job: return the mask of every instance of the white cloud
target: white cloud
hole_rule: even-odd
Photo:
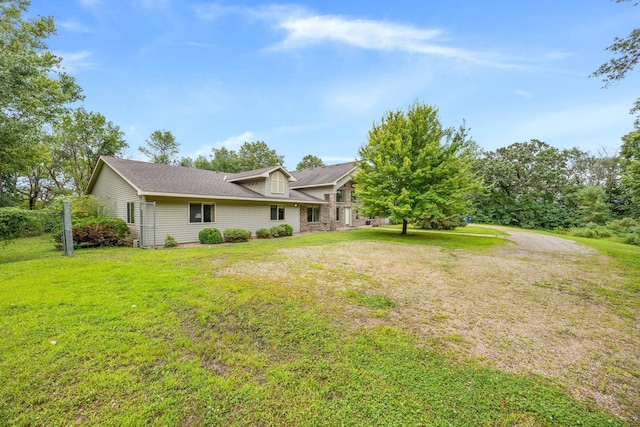
[[[217,4],[194,7],[200,19],[211,20],[217,19],[222,15],[235,13],[248,18],[263,20],[285,33],[284,39],[270,48],[274,50],[293,50],[320,43],[339,43],[367,50],[386,51],[398,51],[423,55],[430,55],[450,58],[468,62],[504,68],[514,68],[523,66],[511,62],[492,52],[470,50],[445,44],[443,31],[437,28],[422,28],[390,22],[351,18],[337,15],[319,15],[299,6],[277,5],[252,8],[222,6]]]
[[[86,26],[75,21],[63,21],[59,22],[59,26],[64,29],[72,32],[83,33],[90,33],[94,31],[93,29]]]
[[[254,137],[254,133],[247,131],[240,135],[230,137],[225,140],[214,143],[213,146],[215,148],[220,148],[224,147],[230,150],[234,150],[238,148],[245,142],[251,141]]]
[[[513,95],[514,94],[521,97],[527,98],[531,98],[533,95],[532,93],[524,90],[518,89],[517,89],[513,91]]]
[[[394,49],[409,50],[418,49],[421,44],[433,40],[441,35],[441,31],[435,29],[425,30],[389,23],[358,19],[352,20],[337,16],[324,16],[319,15],[303,18],[292,17],[283,20],[277,25],[288,33],[281,46],[286,47],[296,47],[324,41],[331,41],[343,43],[366,49],[377,49],[381,50]]]
[[[232,136],[224,140],[215,142],[213,144],[200,147],[195,153],[194,158],[200,155],[209,156],[212,152],[213,148],[219,149],[224,147],[229,150],[237,150],[245,142],[249,142],[253,140],[255,136],[253,132],[248,131],[236,136]]]
[[[56,55],[62,58],[62,68],[68,73],[74,73],[85,69],[89,69],[94,68],[96,64],[90,60],[92,53],[88,51],[80,51],[76,52],[55,52]]]

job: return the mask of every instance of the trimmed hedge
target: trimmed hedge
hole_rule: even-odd
[[[223,238],[222,234],[218,229],[212,228],[207,228],[200,231],[198,235],[199,240],[201,244],[218,244],[223,242]]]
[[[282,224],[281,227],[283,227],[285,229],[286,233],[285,235],[288,236],[292,236],[293,234],[293,227],[288,224]]]
[[[250,231],[237,228],[232,228],[224,231],[224,241],[229,243],[246,242],[250,239],[251,235]]]
[[[287,224],[280,224],[282,225],[275,226],[270,229],[270,231],[273,237],[280,237],[291,236],[293,233],[293,227]]]
[[[274,237],[270,229],[265,228],[261,228],[256,231],[256,237],[259,239],[267,239],[272,238]]]

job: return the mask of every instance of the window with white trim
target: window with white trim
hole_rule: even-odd
[[[274,193],[280,194],[284,194],[285,190],[285,180],[284,175],[279,171],[275,171],[271,176],[271,192]]]
[[[135,222],[135,202],[127,202],[127,223],[132,224],[136,223]]]
[[[215,222],[215,205],[211,204],[201,203],[189,203],[189,223],[208,223]]]
[[[276,205],[271,205],[270,208],[270,218],[272,221],[283,220],[285,219],[285,208],[284,206]]]

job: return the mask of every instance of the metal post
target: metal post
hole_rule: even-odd
[[[71,217],[70,200],[63,200],[62,227],[62,236],[63,250],[65,255],[70,256],[74,256],[74,251],[72,229]]]

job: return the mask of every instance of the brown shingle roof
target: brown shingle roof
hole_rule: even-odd
[[[291,188],[301,188],[328,185],[334,185],[342,178],[351,172],[355,169],[355,164],[351,162],[347,163],[332,165],[318,168],[306,169],[290,173],[296,178],[297,182],[291,185]]]
[[[266,200],[286,200],[294,202],[309,202],[318,203],[323,201],[296,190],[291,190],[288,198],[268,197],[250,190],[238,184],[229,182],[227,178],[233,174],[183,167],[173,166],[102,156],[91,180],[87,192],[91,191],[100,168],[104,167],[102,162],[110,167],[130,184],[142,195],[148,194],[180,196],[197,196],[215,198]]]

